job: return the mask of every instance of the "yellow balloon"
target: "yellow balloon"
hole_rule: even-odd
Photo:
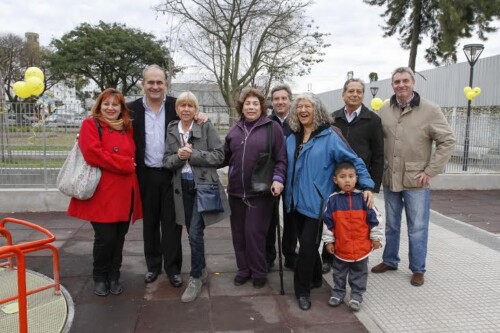
[[[471,87],[467,86],[465,87],[464,88],[464,94],[467,95],[467,93],[471,91],[473,89]]]
[[[29,78],[34,77],[36,77],[40,79],[43,83],[44,79],[44,75],[42,71],[37,67],[30,67],[26,70],[25,74],[25,78],[26,82]]]
[[[474,92],[475,91],[470,90],[472,91],[470,91],[466,94],[466,98],[469,100],[473,100],[476,96]]]
[[[473,87],[473,91],[475,95],[475,97],[479,96],[481,93],[481,89],[479,87],[475,87],[474,89]]]
[[[13,88],[14,93],[19,97],[24,99],[29,97],[31,96],[31,92],[28,89],[25,82],[23,81],[18,81],[14,83]]]
[[[377,97],[378,98],[373,98],[371,102],[371,107],[376,111],[378,111],[381,107],[383,105],[383,101],[382,99]]]
[[[41,80],[37,77],[31,77],[26,80],[26,84],[27,88],[31,95],[37,96],[41,94],[44,90],[44,84],[42,80]]]

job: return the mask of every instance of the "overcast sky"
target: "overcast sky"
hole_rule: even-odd
[[[327,49],[323,63],[315,65],[310,76],[293,79],[291,85],[294,92],[303,92],[311,88],[313,92],[317,93],[340,88],[345,80],[348,71],[353,71],[355,76],[367,81],[370,72],[377,72],[380,79],[388,78],[392,70],[397,67],[407,65],[409,52],[400,48],[397,38],[382,38],[382,31],[379,26],[383,24],[383,20],[379,15],[384,11],[380,8],[367,5],[361,0],[317,0],[308,13],[309,17],[314,18],[321,31],[331,33],[327,40],[332,46]],[[83,22],[95,24],[101,20],[108,23],[119,22],[155,35],[164,39],[169,27],[164,16],[156,14],[151,8],[162,0],[117,0],[113,1],[93,0],[74,1],[60,0],[0,0],[0,33],[14,33],[23,36],[26,31],[39,33],[41,45],[48,45],[52,38],[59,38]],[[481,58],[500,54],[500,32],[489,36]],[[427,43],[419,47],[416,67],[417,71],[434,67],[426,63],[423,56]],[[191,79],[196,77],[193,73],[199,72],[197,68],[188,67],[186,74],[178,76],[177,80]],[[178,64],[186,66],[191,65],[181,54],[175,53],[174,58]],[[477,38],[461,41],[460,50],[464,44],[480,42]],[[463,51],[458,51],[458,62],[466,61]],[[500,27],[500,21],[495,25]]]

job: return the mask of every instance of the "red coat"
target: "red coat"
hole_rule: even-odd
[[[88,164],[101,168],[102,173],[100,181],[93,196],[87,200],[80,200],[72,197],[66,214],[87,221],[107,223],[122,221],[129,221],[132,203],[132,222],[143,217],[139,188],[134,164],[135,148],[132,129],[128,131],[117,131],[107,126],[104,122],[100,122],[102,127],[102,140],[100,140],[96,124],[92,118],[87,118],[82,124],[79,136],[79,145],[83,155]]]

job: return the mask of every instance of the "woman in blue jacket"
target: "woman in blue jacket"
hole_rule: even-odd
[[[293,105],[288,120],[290,127],[294,133],[287,138],[286,145],[288,164],[285,191],[285,204],[288,212],[292,213],[292,222],[296,224],[298,232],[300,247],[294,278],[294,287],[299,306],[303,310],[307,310],[311,307],[310,296],[310,289],[320,287],[322,283],[321,260],[318,250],[322,228],[321,216],[328,197],[334,190],[333,176],[336,164],[343,161],[349,161],[355,166],[361,188],[364,192],[364,197],[370,207],[374,204],[372,191],[374,184],[363,162],[349,146],[343,137],[331,126],[333,122],[322,102],[313,94],[298,95]]]

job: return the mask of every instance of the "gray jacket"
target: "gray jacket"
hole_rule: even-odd
[[[217,168],[224,160],[224,155],[223,144],[217,132],[211,122],[207,121],[206,123],[202,124],[193,123],[192,130],[192,140],[193,150],[189,162],[193,172],[195,184],[202,182],[218,182],[223,206],[225,212],[219,213],[201,213],[206,226],[210,225],[230,216],[230,209],[225,191],[219,179]],[[180,160],[177,155],[178,150],[181,146],[180,138],[178,128],[179,121],[175,120],[170,122],[167,129],[167,134],[164,159],[164,166],[173,171],[173,177],[172,181],[173,185],[176,220],[177,224],[185,225],[184,208],[182,196],[181,175],[181,171],[185,161]]]

